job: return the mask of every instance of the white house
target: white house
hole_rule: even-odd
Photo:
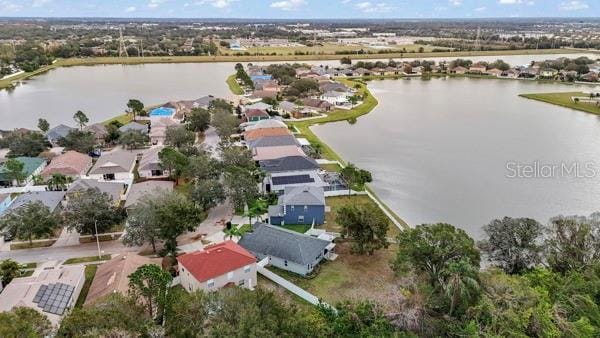
[[[348,103],[349,94],[348,92],[329,91],[324,93],[319,97],[322,100],[326,101],[335,106],[342,106]]]
[[[111,152],[102,154],[90,171],[88,175],[90,178],[103,181],[114,181],[112,180],[125,181],[133,179],[133,170],[135,166],[137,156],[135,152],[119,149]]]
[[[162,166],[159,157],[159,153],[165,147],[159,146],[145,150],[139,162],[138,171],[140,177],[148,179],[160,179],[169,177],[169,173],[168,170],[164,170]]]

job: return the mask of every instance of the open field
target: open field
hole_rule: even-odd
[[[340,256],[334,261],[324,261],[319,267],[316,276],[312,278],[307,278],[282,270],[271,267],[269,269],[301,287],[332,305],[347,299],[376,301],[387,309],[394,309],[403,298],[401,290],[402,279],[394,275],[390,263],[395,254],[393,244],[387,249],[382,249],[369,256],[352,255],[349,251],[349,243],[339,242],[334,250]]]
[[[449,49],[448,48],[414,44],[406,45],[390,45],[383,48],[373,48],[356,44],[350,45],[342,45],[334,43],[324,43],[311,47],[307,46],[291,47],[253,47],[249,48],[245,51],[238,51],[226,49],[227,48],[221,49],[221,53],[231,55],[247,53],[254,54],[272,54],[274,53],[279,56],[290,56],[299,53],[309,54],[318,56],[323,55],[336,55],[341,57],[345,54],[340,54],[338,53],[349,52],[355,53],[362,50],[367,52],[376,53],[380,50],[392,50],[401,53],[415,53],[419,51],[419,48],[423,48],[424,52],[431,52],[435,48]]]
[[[574,102],[570,97],[577,96],[582,96],[584,97],[589,95],[580,92],[561,92],[557,93],[547,93],[525,94],[520,94],[519,96],[526,98],[544,102],[564,107],[582,111],[589,113],[596,114],[600,115],[600,107],[592,103],[578,102]]]

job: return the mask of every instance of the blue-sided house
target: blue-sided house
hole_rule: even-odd
[[[270,206],[268,211],[269,219],[269,223],[273,225],[289,225],[296,224],[313,225],[311,224],[319,225],[324,224],[325,218],[325,202],[324,191],[322,187],[306,186],[290,186],[285,187],[284,194],[280,196],[278,205]]]

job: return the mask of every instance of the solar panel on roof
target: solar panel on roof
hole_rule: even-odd
[[[311,175],[295,175],[293,176],[286,176],[272,177],[272,181],[274,185],[299,184],[302,183],[313,183],[314,179],[309,176]]]
[[[38,307],[42,309],[45,312],[59,315],[63,315],[70,301],[74,291],[74,287],[63,283],[56,283],[54,284],[42,285],[34,297],[33,302],[38,304]]]

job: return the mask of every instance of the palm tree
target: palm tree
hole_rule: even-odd
[[[228,236],[230,240],[234,237],[239,238],[242,236],[242,232],[241,232],[239,227],[233,225],[229,225],[231,226],[226,227],[223,231],[225,235],[224,239],[226,239]]]
[[[248,207],[248,211],[247,211],[245,216],[249,216],[249,224],[252,224],[252,220],[253,216],[258,218],[258,216],[263,214],[266,208],[267,210],[268,206],[268,205],[267,201],[261,198],[259,198],[250,203]]]
[[[66,190],[66,186],[68,182],[69,184],[69,180],[65,175],[58,173],[54,173],[48,181],[48,185],[50,188],[50,190],[57,191],[61,191]]]
[[[448,315],[451,316],[458,305],[462,302],[476,297],[480,291],[480,286],[478,281],[476,278],[477,272],[469,262],[465,260],[460,261],[452,264],[448,267],[449,276],[443,286],[446,297],[450,300],[450,306]]]

